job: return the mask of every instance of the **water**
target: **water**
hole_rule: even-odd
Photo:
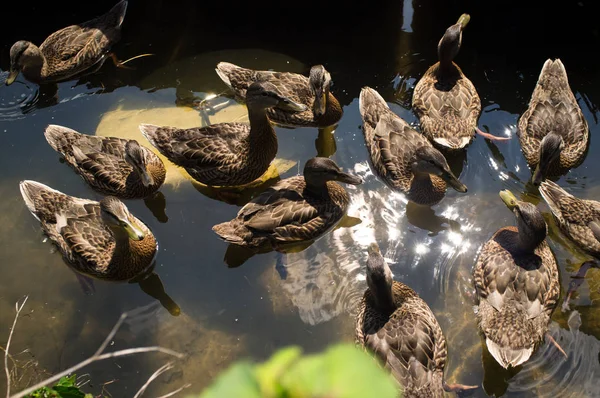
[[[93,354],[122,312],[157,303],[126,322],[109,347],[113,350],[157,344],[187,353],[189,357],[152,384],[147,394],[158,396],[191,381],[190,391],[201,391],[221,370],[240,357],[264,359],[279,347],[296,343],[311,353],[338,341],[353,341],[355,305],[365,288],[364,271],[367,244],[377,239],[397,279],[410,285],[430,304],[448,338],[450,355],[446,371],[449,381],[481,386],[471,396],[539,397],[599,397],[600,273],[592,269],[566,312],[556,308],[550,332],[570,356],[566,360],[552,345],[543,345],[522,369],[508,372],[499,368],[481,344],[473,315],[470,273],[479,249],[498,227],[515,223],[497,195],[507,187],[520,197],[537,204],[541,197],[529,183],[530,173],[514,135],[518,116],[525,110],[543,62],[549,57],[560,57],[568,70],[570,83],[591,129],[591,145],[585,162],[558,182],[580,197],[599,197],[596,140],[600,79],[588,54],[600,44],[591,4],[574,2],[546,12],[544,19],[526,6],[487,3],[442,6],[430,1],[381,2],[366,9],[348,10],[343,18],[333,3],[298,10],[293,3],[263,5],[287,18],[271,19],[249,3],[231,11],[231,4],[138,2],[130,1],[122,39],[114,49],[122,60],[144,52],[157,54],[131,62],[135,70],[116,69],[108,62],[97,74],[44,90],[21,79],[10,87],[0,87],[0,238],[0,321],[5,336],[14,316],[14,302],[24,295],[30,296],[15,333],[11,350],[23,368],[21,384],[46,372],[57,372]],[[254,192],[232,197],[192,184],[179,169],[170,166],[162,200],[126,202],[131,211],[149,225],[161,243],[152,285],[95,283],[95,294],[87,297],[26,209],[18,191],[19,180],[33,179],[75,196],[99,199],[59,158],[42,137],[48,123],[62,124],[84,133],[135,137],[147,145],[135,126],[143,122],[189,127],[207,122],[245,120],[245,109],[233,103],[217,114],[201,114],[188,106],[195,100],[226,90],[213,69],[220,60],[251,67],[307,73],[311,65],[322,62],[332,74],[335,94],[344,107],[344,116],[334,133],[312,129],[278,129],[280,159],[288,161],[281,179],[297,174],[309,156],[325,155],[365,178],[363,186],[347,188],[353,200],[348,217],[341,226],[302,252],[284,255],[271,252],[246,258],[217,239],[210,226],[232,218]],[[384,186],[369,170],[358,108],[359,89],[366,84],[378,90],[398,115],[417,125],[409,106],[413,87],[429,65],[436,61],[436,45],[444,30],[464,12],[472,14],[457,62],[479,90],[483,108],[479,125],[493,133],[514,136],[510,142],[489,143],[477,137],[464,156],[448,160],[470,191],[466,195],[450,190],[443,201],[431,209],[418,208]],[[114,396],[131,396],[167,358],[158,354],[147,354],[95,364],[85,369],[95,394],[106,388]],[[8,50],[14,41],[24,38],[40,43],[49,32],[109,9],[111,2],[67,11],[51,21],[44,20],[52,5],[20,6],[19,13],[31,13],[29,25],[2,26],[1,68],[8,69]],[[550,224],[550,243],[560,265],[563,297],[573,274],[586,258],[559,234],[543,201],[540,206]]]

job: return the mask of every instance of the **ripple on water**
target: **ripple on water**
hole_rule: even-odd
[[[531,359],[523,365],[522,370],[509,381],[507,393],[511,393],[535,392],[536,396],[547,397],[586,397],[591,398],[600,396],[600,390],[598,382],[600,378],[600,365],[599,361],[600,349],[600,341],[593,336],[585,334],[579,330],[581,323],[581,317],[577,311],[573,311],[568,319],[569,330],[561,328],[555,321],[550,326],[549,332],[568,355],[568,359],[563,356],[554,345],[547,343],[534,353]]]
[[[39,100],[39,91],[34,84],[26,83],[19,81],[15,81],[12,85],[8,86],[3,84],[9,72],[0,72],[0,82],[3,82],[0,92],[0,121],[7,121],[21,119],[33,108],[35,108]]]

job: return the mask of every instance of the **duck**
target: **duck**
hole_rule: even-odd
[[[394,280],[390,269],[381,253],[378,244],[374,242],[368,246],[368,258],[366,266],[366,274],[367,288],[358,306],[355,327],[355,344],[360,348],[374,355],[383,367],[388,370],[403,389],[403,396],[409,398],[440,398],[445,396],[445,392],[456,392],[477,387],[457,384],[448,384],[444,379],[444,371],[448,358],[447,343],[443,332],[435,316],[428,305],[412,288],[401,282]]]
[[[157,192],[164,182],[166,175],[166,170],[162,161],[154,152],[142,146],[135,140],[130,140],[113,137],[104,137],[87,135],[63,126],[50,124],[46,127],[44,134],[47,141],[53,149],[63,155],[66,162],[93,189],[103,194],[125,199],[146,198]]]
[[[465,75],[457,64],[453,62],[460,49],[462,41],[462,33],[470,20],[470,14],[462,14],[456,23],[447,28],[437,47],[438,53],[438,61],[428,69],[415,86],[412,101],[412,108],[419,119],[421,130],[426,137],[438,147],[448,151],[458,151],[466,147],[477,133],[491,140],[507,140],[509,137],[498,137],[480,130],[477,126],[478,119],[481,112],[481,102],[475,86]]]
[[[331,159],[323,157],[313,157],[306,162],[301,176],[295,176],[281,180],[254,198],[240,209],[236,217],[229,221],[215,225],[212,229],[221,239],[232,244],[254,250],[260,250],[265,248],[279,250],[294,244],[301,244],[315,240],[334,228],[345,214],[350,202],[349,196],[345,189],[335,181],[358,186],[363,182],[361,177],[345,172]]]
[[[419,205],[431,206],[440,202],[445,195],[447,185],[459,192],[464,193],[468,191],[466,185],[460,182],[450,169],[446,159],[442,153],[437,149],[421,134],[416,131],[407,123],[397,115],[391,111],[386,102],[377,91],[369,87],[362,87],[359,99],[359,108],[363,123],[363,130],[365,143],[369,153],[371,164],[376,173],[391,189],[404,193],[408,199]]]
[[[473,277],[478,307],[476,311],[479,329],[483,333],[488,351],[503,368],[518,367],[529,359],[538,345],[547,337],[552,343],[557,344],[547,332],[550,320],[560,295],[560,285],[557,262],[546,240],[547,232],[547,225],[539,209],[533,204],[518,200],[510,190],[504,190],[499,193],[502,201],[514,214],[517,226],[509,226],[501,228],[483,245],[473,270]]]
[[[533,169],[532,181],[535,186],[539,186],[545,178],[558,176],[577,166],[583,162],[589,145],[589,131],[587,122],[569,85],[566,69],[560,59],[546,59],[526,111],[519,118],[517,132],[523,154],[529,166]]]
[[[83,23],[72,25],[57,31],[48,36],[39,47],[29,41],[21,40],[13,44],[10,50],[10,72],[5,82],[6,86],[12,84],[21,72],[28,81],[40,84],[45,83],[55,83],[68,80],[85,74],[94,72],[100,68],[107,58],[111,58],[117,67],[125,67],[109,49],[120,39],[121,26],[125,17],[128,1],[121,0],[105,14]]]
[[[545,180],[541,182],[539,189],[541,195],[549,207],[553,216],[561,231],[582,250],[586,253],[596,258],[600,258],[600,202],[593,200],[587,200],[578,198],[566,191],[553,181]]]
[[[240,186],[250,183],[263,175],[277,154],[278,144],[276,133],[267,115],[267,109],[283,104],[297,110],[304,110],[307,106],[295,102],[282,94],[271,82],[256,82],[248,87],[247,100],[249,123],[219,123],[206,126],[183,129],[174,127],[143,124],[139,126],[141,132],[158,151],[172,162],[186,170],[194,180],[209,186]]]
[[[315,65],[311,67],[309,77],[297,73],[256,70],[245,68],[226,62],[219,62],[215,70],[219,77],[235,94],[240,100],[246,100],[248,86],[256,81],[267,81],[277,86],[285,96],[298,103],[304,104],[307,108],[301,111],[291,108],[285,104],[269,109],[267,113],[270,119],[277,124],[286,127],[318,127],[322,128],[337,125],[343,114],[342,106],[330,91],[331,81],[330,74],[323,65]]]
[[[112,281],[130,281],[146,272],[152,265],[157,249],[157,241],[148,227],[140,220],[130,213],[125,204],[114,196],[105,196],[99,202],[67,195],[37,181],[23,180],[19,185],[24,202],[30,212],[40,223],[43,231],[57,247],[68,266],[77,273],[90,278]]]

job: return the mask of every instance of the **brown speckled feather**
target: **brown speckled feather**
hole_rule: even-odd
[[[404,388],[404,396],[410,398],[435,398],[444,396],[443,375],[447,359],[447,348],[446,341],[440,326],[427,304],[410,288],[402,283],[393,281],[392,292],[397,309],[391,314],[384,313],[379,310],[369,288],[365,293],[360,305],[356,321],[356,342],[370,352],[374,353],[384,367],[389,370],[396,379]]]
[[[265,172],[276,155],[278,146],[276,136],[272,126],[267,122],[263,125],[255,127],[260,130],[250,135],[250,125],[239,123],[222,123],[196,128],[180,129],[166,126],[162,127],[145,124],[140,125],[143,134],[161,153],[174,163],[183,168],[195,179],[204,184],[216,186],[231,186],[247,184],[260,177]]]
[[[361,92],[359,106],[363,122],[363,131],[366,145],[370,154],[371,164],[381,179],[393,189],[407,194],[409,200],[425,205],[432,205],[437,203],[444,197],[446,189],[446,183],[436,176],[429,175],[416,181],[410,164],[414,161],[414,153],[420,146],[432,146],[428,140],[412,128],[403,120],[391,111],[387,104],[378,92],[366,86]],[[383,116],[387,116],[386,123],[389,125],[377,130],[377,126]]]
[[[591,200],[580,199],[567,192],[555,183],[546,179],[540,186],[540,192],[549,206],[554,217],[562,232],[586,252],[596,257],[600,257],[600,242],[596,237],[590,227],[590,222],[600,223],[600,202]]]
[[[498,230],[490,240],[483,246],[473,271],[474,282],[479,302],[477,316],[480,328],[487,338],[502,348],[508,348],[515,351],[522,350],[531,350],[542,341],[547,331],[549,321],[560,294],[560,289],[557,263],[546,241],[542,241],[532,254],[519,252],[516,246],[519,238],[517,227],[506,227]]]
[[[561,61],[557,60],[547,60],[541,72],[527,109],[520,118],[518,124],[518,135],[523,153],[530,167],[535,167],[539,162],[539,153],[541,140],[550,132],[554,132],[563,138],[565,146],[561,152],[558,164],[551,165],[550,175],[560,175],[570,168],[575,167],[583,161],[589,140],[589,132],[586,120],[569,86],[566,71]]]
[[[115,137],[106,137],[86,135],[65,127],[54,125],[49,125],[44,133],[47,140],[54,150],[62,154],[67,162],[92,188],[101,193],[118,197],[123,199],[142,198],[149,196],[158,190],[165,181],[166,171],[163,163],[158,156],[148,149],[141,146],[148,170],[154,181],[151,186],[144,186],[140,177],[130,164],[125,161],[125,146],[128,140]],[[79,152],[74,153],[73,147],[79,148]]]
[[[46,61],[41,73],[41,80],[45,82],[55,82],[65,80],[78,75],[97,64],[105,61],[105,57],[114,43],[120,39],[120,31],[127,5],[127,1],[122,1],[113,7],[108,13],[86,22],[64,28],[50,35],[39,47]]]
[[[303,175],[282,180],[262,193],[244,206],[233,220],[212,227],[223,239],[236,244],[251,247],[259,247],[265,244],[270,244],[276,248],[279,244],[298,243],[318,238],[338,223],[346,212],[349,202],[349,198],[345,190],[338,184],[334,182],[327,182],[328,195],[324,196],[315,195],[305,189],[306,185]]]
[[[454,62],[452,71],[439,78],[439,62],[429,68],[414,88],[412,107],[415,113],[419,118],[422,131],[429,140],[448,149],[457,149],[462,148],[468,144],[474,135],[481,109],[481,102],[475,87]]]
[[[289,111],[278,107],[272,108],[267,111],[268,118],[278,125],[293,127],[297,126],[316,127],[325,127],[336,124],[342,117],[343,111],[337,99],[330,92],[327,97],[325,114],[320,117],[316,117],[313,112],[314,97],[309,84],[309,78],[303,75],[289,72],[258,71],[241,67],[222,61],[217,67],[218,74],[221,78],[234,92],[239,99],[245,101],[246,91],[251,83],[257,81],[267,81],[272,83],[278,88],[282,95],[293,101],[308,106],[307,110],[300,112]]]
[[[144,271],[152,264],[157,247],[157,243],[153,235],[143,222],[134,217],[137,224],[145,233],[144,239],[140,241],[128,240],[128,244],[117,244],[113,233],[103,221],[100,215],[100,207],[98,202],[69,196],[34,181],[26,181],[21,184],[21,192],[30,211],[39,220],[44,231],[59,249],[68,265],[78,272],[100,279],[119,281],[130,280]]]

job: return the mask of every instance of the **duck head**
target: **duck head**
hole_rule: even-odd
[[[530,203],[518,200],[512,192],[508,190],[502,190],[499,194],[505,205],[512,211],[515,216],[520,239],[519,243],[522,249],[528,251],[533,251],[545,238],[547,234],[547,225],[541,213],[536,206]]]
[[[132,167],[141,179],[142,183],[146,188],[154,184],[154,180],[147,168],[147,162],[146,153],[136,140],[129,140],[125,146],[125,159]]]
[[[438,43],[438,56],[440,63],[445,64],[451,63],[458,53],[462,42],[462,32],[470,20],[469,14],[462,14],[457,22],[448,28]]]
[[[5,83],[8,86],[14,82],[20,72],[27,70],[31,76],[40,73],[44,63],[44,58],[39,48],[31,42],[25,41],[18,41],[10,48],[10,71]]]
[[[328,181],[337,181],[354,185],[360,185],[363,181],[361,177],[342,171],[340,167],[331,159],[324,157],[315,157],[308,160],[305,165],[303,173],[306,181],[308,185],[318,186],[322,186]]]
[[[551,132],[544,137],[540,143],[539,156],[539,161],[534,172],[532,179],[534,185],[539,186],[541,182],[545,179],[552,164],[560,158],[560,154],[564,147],[564,141],[561,136],[553,132]]]
[[[315,98],[313,108],[314,116],[320,117],[326,112],[326,102],[330,90],[331,80],[330,73],[325,69],[323,65],[316,65],[311,68],[309,76],[309,84],[312,92]]]
[[[121,230],[126,232],[130,240],[139,241],[144,239],[145,235],[144,231],[138,226],[136,221],[127,208],[124,203],[115,197],[111,196],[105,196],[100,202],[100,207],[102,220],[113,230]]]
[[[463,193],[467,193],[467,188],[465,184],[461,183],[458,179],[452,172],[445,158],[440,151],[431,146],[422,146],[415,151],[415,159],[411,166],[414,173],[424,173],[437,176],[442,179],[450,186],[457,191]]]

